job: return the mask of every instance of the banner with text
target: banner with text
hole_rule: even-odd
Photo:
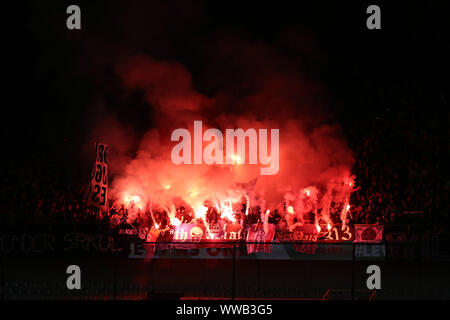
[[[107,191],[108,187],[107,172],[107,167],[108,145],[101,143],[96,143],[96,157],[95,166],[92,172],[91,181],[91,190],[89,196],[89,203],[94,206],[102,210],[107,211],[108,209],[108,196]]]

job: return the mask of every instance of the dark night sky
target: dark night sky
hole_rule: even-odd
[[[220,77],[227,77],[226,71],[215,81],[204,80],[205,68],[215,61],[209,50],[218,34],[266,43],[292,59],[294,69],[297,62],[310,79],[320,82],[327,91],[328,102],[345,129],[349,126],[362,126],[373,117],[384,113],[387,108],[411,108],[434,114],[440,119],[443,106],[441,95],[450,100],[446,94],[445,79],[448,75],[449,40],[448,33],[448,11],[439,2],[419,1],[408,1],[392,3],[359,1],[353,4],[345,1],[297,1],[280,2],[258,1],[165,1],[130,2],[55,1],[19,1],[15,8],[3,11],[11,21],[5,42],[8,42],[5,79],[12,87],[7,93],[13,96],[3,107],[4,113],[2,131],[3,144],[11,148],[25,149],[16,142],[29,142],[28,147],[44,152],[58,150],[64,145],[77,149],[84,143],[89,126],[84,119],[98,96],[102,96],[110,109],[120,113],[122,120],[143,133],[151,125],[152,117],[142,117],[150,108],[139,95],[124,94],[112,69],[112,61],[123,54],[146,53],[161,59],[179,61],[190,70],[197,90],[208,95],[220,86]],[[382,30],[370,31],[365,28],[365,8],[370,4],[379,4],[382,10]],[[66,8],[70,4],[79,4],[82,10],[82,31],[70,31],[65,28]],[[401,100],[414,102],[406,105]]]

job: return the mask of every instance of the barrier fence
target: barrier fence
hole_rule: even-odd
[[[120,246],[74,247],[66,246],[61,250],[38,252],[30,250],[22,252],[2,251],[1,264],[1,296],[3,300],[20,299],[101,299],[111,300],[134,299],[329,299],[450,299],[450,259],[446,251],[447,245],[428,242],[402,243],[369,243],[339,242],[334,243],[308,242],[261,243],[257,242],[158,242],[128,241]],[[69,290],[66,283],[69,276],[66,272],[68,265],[78,265],[81,270],[81,290]],[[367,289],[367,279],[371,276],[366,272],[369,265],[378,265],[381,272],[381,289]]]

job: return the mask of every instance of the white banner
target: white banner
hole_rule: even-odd
[[[363,243],[378,243],[382,241],[383,237],[383,227],[382,225],[356,224],[354,225],[355,231],[355,238],[354,242]]]
[[[107,165],[108,145],[101,143],[96,143],[96,157],[95,166],[92,172],[91,183],[91,191],[89,195],[89,203],[94,206],[102,210],[107,211],[108,209],[108,203],[107,190],[108,186],[107,173]]]

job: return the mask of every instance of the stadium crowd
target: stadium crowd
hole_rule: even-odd
[[[355,151],[355,163],[353,169],[356,179],[357,191],[352,194],[351,203],[351,215],[354,223],[383,224],[415,224],[424,225],[430,228],[440,228],[449,225],[449,202],[450,186],[446,138],[429,129],[434,127],[432,123],[421,126],[423,119],[414,118],[414,112],[409,115],[391,112],[381,118],[374,118],[371,126],[364,127],[363,132],[355,132],[355,137],[363,137],[359,141],[350,143]],[[94,208],[89,207],[85,198],[88,181],[85,175],[74,169],[61,168],[51,155],[34,155],[24,159],[4,159],[4,169],[1,173],[0,208],[0,224],[68,223],[77,224],[109,223],[109,216]]]

